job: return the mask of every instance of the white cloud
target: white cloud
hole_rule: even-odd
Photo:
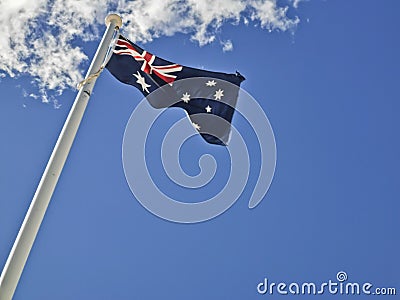
[[[253,22],[268,30],[289,30],[295,27],[298,22],[297,18],[291,19],[287,17],[288,7],[279,6],[275,0],[157,0],[79,0],[0,0],[0,26],[2,30],[0,34],[0,78],[7,76],[14,77],[23,74],[31,75],[40,91],[40,97],[43,102],[52,102],[56,105],[54,95],[60,94],[67,88],[75,87],[82,78],[82,62],[87,61],[87,56],[82,49],[77,46],[79,41],[89,41],[98,40],[104,28],[104,18],[109,11],[115,11],[121,15],[124,22],[123,31],[130,39],[144,43],[161,36],[171,36],[177,33],[189,34],[192,40],[201,46],[214,42],[224,23],[235,24]],[[223,51],[231,51],[233,47],[232,40],[221,42]],[[297,7],[299,0],[294,0],[293,5]]]
[[[35,99],[38,99],[38,96],[35,94],[32,93],[27,96],[31,97]]]
[[[83,51],[74,44],[74,39],[79,38],[85,40],[91,40],[96,38],[96,31],[97,25],[104,16],[107,9],[106,1],[100,0],[67,1],[57,0],[53,1],[43,0],[2,0],[0,4],[0,26],[3,30],[0,34],[0,71],[11,77],[21,74],[30,74],[40,91],[42,102],[54,102],[53,97],[46,92],[58,94],[67,88],[74,87],[82,77],[79,67],[87,58]],[[88,9],[84,9],[76,4],[82,5]]]
[[[222,50],[225,52],[232,51],[233,49],[233,44],[231,40],[226,40],[228,41],[222,41],[221,43],[223,46]]]
[[[286,15],[288,7],[277,7],[276,1],[254,0],[251,1],[253,10],[252,12],[251,19],[256,21],[260,21],[262,28],[266,28],[270,31],[277,29],[284,31],[288,29],[293,28],[299,22],[299,18],[291,19],[287,18]]]
[[[294,8],[298,8],[300,2],[308,1],[310,0],[293,0],[293,6]]]

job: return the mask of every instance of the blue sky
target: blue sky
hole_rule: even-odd
[[[246,78],[242,85],[260,104],[272,124],[277,146],[277,165],[274,179],[269,191],[259,206],[251,210],[247,206],[256,181],[260,163],[258,154],[252,155],[249,181],[242,195],[230,209],[217,218],[198,224],[177,224],[160,219],[144,209],[132,194],[125,180],[121,155],[124,130],[131,113],[142,98],[138,90],[117,82],[106,70],[99,78],[82,123],[15,294],[16,299],[281,299],[282,294],[262,295],[257,293],[257,284],[266,278],[274,282],[324,282],[335,279],[338,271],[345,271],[352,282],[370,282],[376,287],[395,287],[400,294],[400,259],[398,181],[400,144],[398,137],[400,106],[398,88],[400,61],[398,1],[313,1],[300,1],[294,8],[292,2],[278,2],[278,8],[290,5],[285,20],[300,20],[297,24],[270,31],[262,26],[264,9],[258,8],[259,17],[245,25],[244,18],[251,13],[238,9],[241,21],[236,25],[223,19],[218,27],[207,34],[216,36],[214,42],[205,43],[204,36],[192,39],[208,21],[207,15],[201,14],[200,23],[187,25],[190,19],[181,18],[172,37],[161,24],[159,38],[147,23],[135,37],[133,24],[122,31],[139,42],[149,33],[153,41],[143,45],[147,50],[169,60],[185,65],[226,72],[240,71]],[[16,78],[3,71],[1,78],[0,133],[3,142],[0,151],[0,268],[3,267],[55,142],[75,97],[75,91],[46,75],[41,64],[30,61],[26,69],[15,70]],[[224,151],[201,142],[200,136],[183,148],[183,168],[193,175],[199,171],[197,162],[201,153],[213,153],[224,161]],[[238,115],[233,122],[242,133],[250,152],[255,154],[259,147],[249,126]],[[99,38],[94,35],[86,40],[65,38],[66,45],[80,46],[88,57],[93,57]],[[73,81],[88,66],[87,61],[60,77],[65,82]],[[226,182],[226,169],[223,164],[212,187],[216,192]],[[3,55],[2,71],[19,61]],[[300,298],[330,299],[336,297],[326,293],[318,296],[296,296]],[[183,116],[178,110],[167,114],[174,121]],[[32,83],[33,78],[46,79],[47,87]],[[224,52],[222,48],[230,39],[234,50]],[[63,91],[61,96],[49,88],[52,84]],[[76,51],[73,57],[65,58],[64,63],[82,56]],[[160,171],[154,178],[164,181],[164,174]],[[44,92],[49,96],[49,103],[42,103]],[[123,16],[129,12],[128,6],[120,9]],[[108,13],[95,11],[96,17]],[[105,27],[98,25],[99,36]],[[167,186],[167,193],[177,192]]]

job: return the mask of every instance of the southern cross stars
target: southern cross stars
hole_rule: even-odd
[[[137,78],[137,79],[136,83],[140,84],[143,91],[147,91],[145,92],[149,93],[148,87],[151,87],[151,85],[150,85],[145,82],[145,78],[141,76],[141,75],[138,70],[137,73],[138,74],[131,74]]]
[[[215,90],[215,92],[213,96],[215,100],[221,100],[224,95],[224,90],[220,88],[217,90]],[[185,94],[182,94],[181,100],[186,103],[189,103],[191,95],[187,92],[183,93]],[[209,80],[204,84],[208,87],[216,87],[217,83],[217,81],[213,80]],[[198,123],[192,122],[192,126],[198,131],[200,131],[201,127]],[[204,108],[207,114],[212,112],[212,107],[209,105],[208,105]]]
[[[206,86],[212,87],[216,85],[218,83],[214,80],[208,80],[206,84]]]
[[[194,122],[192,122],[193,127],[197,130],[200,131],[201,127],[199,126],[200,125]]]
[[[223,94],[224,91],[220,89],[216,91],[214,95],[216,101],[217,100],[221,100],[221,97],[225,96]]]
[[[190,100],[190,94],[186,92],[186,93],[181,96],[184,96],[180,99],[182,100],[186,103],[188,103]]]

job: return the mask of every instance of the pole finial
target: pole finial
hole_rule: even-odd
[[[122,24],[122,20],[120,16],[117,14],[108,14],[105,20],[106,27],[114,21],[116,27],[121,28]]]

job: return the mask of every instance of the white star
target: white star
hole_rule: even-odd
[[[207,113],[211,113],[212,108],[208,105],[205,109]]]
[[[216,81],[214,80],[211,81],[210,79],[206,84],[206,86],[207,86],[211,87],[216,85]]]
[[[188,103],[190,100],[190,94],[189,94],[186,92],[181,99],[182,100],[186,103]]]
[[[149,92],[148,87],[151,87],[151,85],[150,85],[145,82],[145,78],[141,76],[141,75],[138,70],[137,72],[137,76],[136,74],[131,74],[137,78],[137,79],[136,83],[140,84],[142,88],[142,90],[147,92],[148,94]]]
[[[221,97],[224,96],[223,93],[224,91],[220,89],[217,91],[216,91],[214,96],[215,98],[215,100],[221,100]]]
[[[197,130],[200,131],[200,130],[201,126],[200,128],[199,124],[192,122],[193,127]]]

